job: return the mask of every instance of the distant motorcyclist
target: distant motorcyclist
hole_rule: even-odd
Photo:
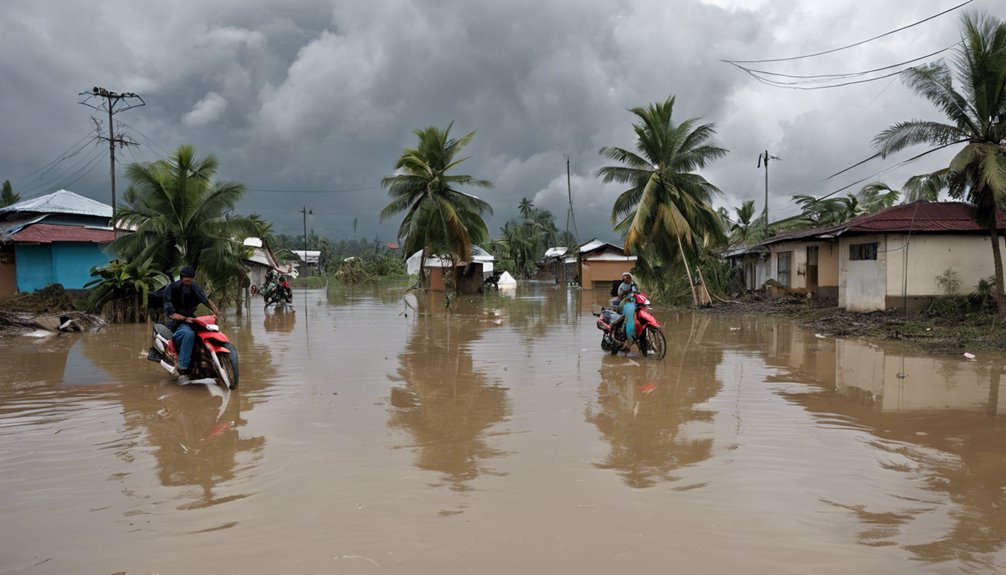
[[[168,325],[173,331],[172,341],[178,353],[178,361],[179,375],[188,376],[196,334],[190,325],[200,303],[209,307],[215,315],[219,316],[219,311],[215,304],[207,298],[203,289],[194,282],[195,272],[194,267],[185,264],[180,271],[180,279],[170,284],[164,295],[164,316],[172,322]]]

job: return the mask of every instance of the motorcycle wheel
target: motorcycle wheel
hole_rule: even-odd
[[[666,338],[660,329],[651,325],[645,330],[643,338],[640,343],[645,356],[649,358],[661,360],[666,356]]]
[[[217,352],[217,358],[222,368],[225,372],[230,383],[229,389],[233,389],[237,387],[239,378],[238,363],[238,356],[236,348],[230,343],[223,345],[228,349],[230,353]]]

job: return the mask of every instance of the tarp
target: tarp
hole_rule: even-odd
[[[509,272],[504,271],[500,277],[497,284],[500,289],[509,288],[516,288],[517,282]]]

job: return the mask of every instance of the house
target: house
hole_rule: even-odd
[[[897,206],[872,214],[861,216],[836,226],[801,231],[774,237],[761,243],[771,250],[772,276],[782,285],[798,293],[836,293],[838,305],[847,310],[865,312],[894,309],[919,312],[946,292],[936,278],[951,269],[964,291],[969,291],[982,279],[993,275],[992,250],[987,230],[978,226],[974,219],[974,207],[966,203],[952,202],[929,203],[916,202]],[[1001,216],[998,226],[1000,233],[1006,228],[1006,219]]]
[[[480,247],[472,245],[472,262],[454,262],[454,276],[455,284],[461,293],[477,293],[482,289],[485,278],[491,276],[494,270],[495,257],[490,254]],[[445,291],[444,272],[452,267],[451,259],[428,254],[424,259],[422,250],[416,252],[406,260],[407,272],[411,275],[419,274],[421,261],[425,272],[420,278],[420,284],[435,291]]]
[[[248,270],[250,285],[262,287],[265,282],[265,276],[270,270],[286,275],[290,275],[295,272],[294,266],[280,263],[269,247],[261,238],[250,237],[243,240],[243,245],[251,250],[251,254],[243,261]]]
[[[300,259],[299,272],[302,275],[310,275],[311,272],[318,273],[320,263],[321,251],[317,250],[289,250]]]
[[[585,288],[597,288],[610,289],[613,281],[620,279],[623,274],[631,270],[637,260],[636,256],[626,255],[622,248],[610,243],[593,239],[579,247],[579,253],[577,274],[581,286]]]
[[[577,278],[578,268],[578,259],[571,253],[567,247],[550,247],[545,251],[542,264],[539,279],[551,280],[558,284],[568,285],[575,282]]]
[[[781,234],[763,241],[759,247],[768,250],[767,275],[778,283],[778,287],[789,293],[836,301],[839,296],[839,255],[837,243],[829,238],[819,237],[820,229],[814,229]]]
[[[107,265],[111,259],[104,249],[116,236],[111,227],[112,207],[66,190],[60,190],[50,194],[21,201],[0,209],[0,297],[8,297],[17,292],[32,292],[57,283],[68,289],[81,289],[92,280],[90,269]]]
[[[754,246],[738,246],[725,251],[722,257],[727,261],[740,277],[745,290],[751,291],[761,289],[770,278],[771,268],[770,252],[766,247],[759,245]]]

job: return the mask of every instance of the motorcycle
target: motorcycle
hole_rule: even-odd
[[[632,296],[635,304],[634,321],[635,341],[642,356],[657,359],[663,359],[666,354],[666,339],[661,329],[661,325],[648,310],[652,307],[650,301],[644,293],[634,292]],[[627,351],[626,340],[625,317],[613,310],[602,308],[600,312],[592,313],[597,318],[596,327],[603,332],[601,344],[602,349],[616,355],[621,351]]]
[[[229,390],[237,387],[239,378],[238,367],[238,356],[236,348],[220,330],[213,315],[192,318],[190,325],[196,334],[190,366],[191,380],[206,379],[220,380]],[[153,345],[146,359],[158,363],[167,371],[173,375],[178,375],[178,353],[172,340],[173,332],[166,324],[154,324]]]
[[[283,302],[287,304],[292,304],[292,289],[289,282],[285,276],[281,276],[277,279],[268,281],[264,287],[259,291],[262,295],[265,302],[264,308],[266,309],[271,305]]]

